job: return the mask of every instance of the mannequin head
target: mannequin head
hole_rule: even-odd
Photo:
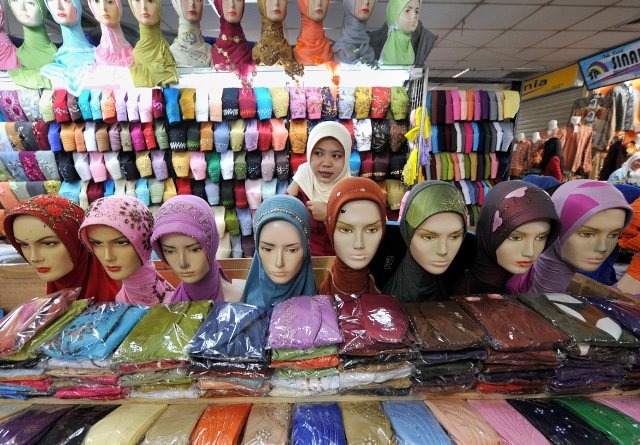
[[[152,26],[158,24],[160,21],[160,8],[158,4],[158,0],[129,0],[132,12],[137,21],[143,25]]]
[[[75,6],[71,0],[47,0],[48,7],[55,22],[61,25],[67,26],[76,24],[78,21],[78,12]]]
[[[315,22],[322,22],[325,18],[327,14],[329,5],[329,0],[309,0],[308,5],[308,11],[305,12],[311,20]]]
[[[48,282],[58,280],[71,272],[74,268],[74,264],[67,248],[57,234],[47,224],[37,217],[29,215],[19,215],[13,222],[13,236],[26,260],[35,268],[39,279]]]
[[[43,11],[38,1],[36,0],[9,0],[9,6],[17,20],[23,25],[29,27],[34,27],[42,25],[44,22]]]
[[[299,231],[292,223],[282,220],[274,220],[265,224],[260,231],[259,235],[259,244],[256,246],[264,271],[275,284],[286,284],[292,281],[301,270],[304,258],[304,246]]]
[[[222,0],[223,16],[226,21],[233,24],[238,24],[241,20],[243,15],[244,9],[244,0]]]
[[[410,0],[405,6],[397,17],[396,22],[400,30],[405,33],[409,34],[416,30],[418,24],[420,12],[420,4],[419,0]]]
[[[548,123],[548,131],[552,131],[556,129],[557,127],[557,120],[549,120]]]
[[[426,271],[434,275],[443,274],[451,264],[462,244],[465,232],[464,222],[460,214],[452,212],[442,212],[429,217],[416,228],[409,247],[410,254],[419,265]]]
[[[550,222],[543,220],[527,222],[515,229],[500,245],[496,251],[497,264],[507,271],[513,274],[519,274],[527,272],[533,265],[538,256],[545,250],[551,227]]]
[[[368,20],[371,16],[374,7],[377,0],[355,0],[355,8],[354,13],[355,17],[359,20],[364,21]]]
[[[203,0],[173,0],[172,3],[177,12],[179,17],[183,18],[188,22],[192,24],[199,24],[202,18],[203,8]]]
[[[201,243],[194,238],[181,234],[169,234],[161,237],[160,242],[163,255],[165,260],[171,268],[184,283],[191,284],[197,283],[207,274],[210,269],[209,261]]]
[[[332,137],[326,137],[319,140],[313,147],[309,156],[311,170],[319,182],[325,184],[330,184],[340,176],[344,168],[346,160],[345,157],[345,151],[341,143],[336,139]]]
[[[570,120],[572,125],[578,125],[580,124],[582,119],[581,116],[571,116],[571,118]]]
[[[116,2],[116,0],[89,0],[92,12],[93,12],[95,17],[101,24],[109,27],[113,27],[119,25],[121,16],[121,11],[119,6]]]
[[[575,268],[589,272],[595,271],[613,251],[618,241],[618,237],[626,225],[625,219],[626,215],[624,210],[613,208],[596,213],[568,237],[562,246],[562,259]]]
[[[287,8],[288,4],[287,0],[266,0],[265,3],[266,14],[266,18],[275,23],[279,23],[284,21],[286,17],[287,13]]]
[[[142,265],[141,260],[129,239],[119,231],[111,227],[104,225],[91,225],[86,229],[87,233],[87,237],[93,252],[103,266],[109,277],[115,280],[123,280],[129,277],[139,270]]]
[[[380,215],[377,204],[369,200],[358,200],[348,202],[340,208],[333,233],[333,243],[336,254],[350,269],[359,270],[367,267],[375,254],[382,239],[384,222]]]

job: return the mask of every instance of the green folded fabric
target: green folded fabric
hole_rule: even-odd
[[[279,378],[294,379],[321,378],[337,374],[337,370],[334,366],[330,368],[314,369],[294,369],[280,368],[275,370],[274,376]]]
[[[305,349],[273,349],[272,354],[272,360],[283,361],[301,360],[321,357],[338,354],[338,349],[336,345],[327,345],[329,346],[324,346]]]

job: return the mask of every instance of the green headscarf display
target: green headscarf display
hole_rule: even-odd
[[[413,65],[415,61],[415,55],[411,40],[411,33],[406,33],[399,28],[397,21],[399,16],[410,0],[390,0],[387,5],[386,13],[388,29],[388,35],[381,54],[382,64],[391,65]]]
[[[23,30],[24,38],[23,43],[17,50],[17,56],[22,67],[8,71],[9,75],[16,84],[23,87],[32,89],[45,88],[51,88],[50,81],[40,75],[40,69],[47,64],[53,62],[57,49],[48,36],[44,22],[47,16],[47,9],[45,4],[45,0],[36,0],[37,5],[41,15],[42,20],[42,24],[34,27],[23,26]]]

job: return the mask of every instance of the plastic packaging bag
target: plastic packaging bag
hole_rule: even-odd
[[[36,443],[60,417],[73,408],[69,405],[34,405],[0,425],[0,442],[4,445],[21,445],[27,443]]]
[[[428,443],[431,445],[451,445],[451,440],[426,406],[423,401],[383,401],[382,405],[385,413],[389,419],[400,444],[417,444]]]
[[[246,424],[242,445],[288,445],[288,439],[289,427],[291,419],[292,405],[283,403],[281,404],[257,404],[253,405]]]
[[[380,403],[380,402],[340,402],[347,443],[368,443],[387,444],[391,445],[396,443],[396,439],[390,424],[389,420],[385,414]]]
[[[346,445],[343,421],[340,408],[337,403],[317,403],[315,404],[298,404],[294,406],[292,415],[291,445]]]
[[[119,407],[97,423],[92,427],[86,437],[83,445],[122,445],[137,444],[142,438],[151,425],[157,420],[167,407],[165,404],[149,404],[127,404]]]
[[[112,411],[116,409],[118,405],[80,405],[75,407],[60,418],[37,444],[40,445],[81,445],[84,438],[92,426]]]
[[[175,405],[169,406],[165,412],[159,417],[146,434],[142,445],[189,445],[189,440],[192,431],[207,405],[195,404],[193,405]]]
[[[234,405],[209,405],[200,418],[192,434],[191,445],[211,445],[234,444],[238,442],[240,435],[251,410],[251,404],[238,404]]]

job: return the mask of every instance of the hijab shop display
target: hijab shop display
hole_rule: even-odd
[[[509,293],[524,293],[565,292],[573,276],[577,270],[593,272],[603,263],[616,246],[620,234],[630,222],[633,215],[632,210],[620,191],[610,184],[593,180],[573,180],[561,185],[551,197],[561,222],[561,227],[558,239],[535,262],[533,266],[528,272],[512,277],[508,283]]]
[[[203,13],[203,4],[204,0],[172,0],[172,4],[178,16],[178,33],[170,48],[177,65],[190,67],[207,66],[211,66],[211,45],[207,43],[202,35],[200,24]]]
[[[166,262],[182,281],[175,291],[171,299],[170,303],[185,301],[210,300],[217,302],[223,302],[221,283],[222,272],[215,258],[220,239],[213,213],[207,202],[198,197],[189,195],[180,195],[170,199],[161,206],[155,216],[155,224],[151,239],[154,250],[161,260]]]
[[[135,87],[148,87],[169,85],[178,81],[178,77],[175,60],[161,30],[161,21],[162,7],[161,2],[154,0],[129,0],[129,5],[134,16],[139,23],[140,38],[133,50],[134,64],[129,68]]]
[[[96,19],[100,23],[101,33],[101,39],[99,44],[96,48],[96,74],[100,74],[106,67],[129,67],[133,62],[133,49],[129,43],[125,38],[120,25],[122,14],[122,7],[121,0],[90,0],[88,3],[91,11]],[[114,77],[114,80],[121,81],[122,77]],[[116,70],[113,75],[123,74]]]
[[[448,299],[449,294],[441,277],[449,268],[460,248],[466,232],[467,213],[463,196],[452,184],[441,181],[425,181],[415,186],[410,192],[405,202],[399,223],[401,236],[407,247],[407,252],[394,274],[384,287],[384,293],[393,294],[400,302],[416,302]]]
[[[343,0],[343,5],[344,11],[343,22],[340,36],[333,45],[334,58],[337,62],[351,64],[360,63],[370,65],[374,63],[375,59],[375,53],[373,48],[370,44],[370,37],[366,30],[366,24],[372,13],[376,2],[375,0]]]
[[[11,70],[21,67],[16,55],[16,48],[10,39],[8,33],[4,30],[5,25],[4,6],[0,4],[0,70]]]
[[[249,85],[251,73],[254,72],[254,63],[252,57],[251,49],[247,41],[241,25],[245,4],[244,0],[214,0],[214,8],[217,14],[220,18],[220,33],[212,48],[212,63],[215,70],[222,71],[231,71],[238,75],[244,86]]]
[[[419,0],[392,0],[388,2],[386,11],[387,17],[388,33],[386,42],[382,50],[381,60],[381,64],[390,65],[413,65],[415,61],[415,55],[413,46],[411,40],[411,35],[416,29],[418,25],[421,5]]]
[[[304,65],[321,65],[325,63],[333,61],[333,51],[331,47],[331,43],[324,34],[323,21],[328,13],[329,5],[329,0],[298,0],[297,2],[301,17],[301,28],[294,51],[295,58],[300,63]]]
[[[121,281],[123,286],[116,296],[116,302],[149,306],[171,300],[174,289],[156,270],[151,255],[151,238],[154,221],[150,210],[137,198],[124,195],[115,195],[105,198],[100,198],[90,204],[78,234],[85,246],[93,252],[105,269],[110,278]]]
[[[54,86],[62,86],[75,96],[79,96],[83,88],[82,82],[90,76],[96,60],[96,49],[86,38],[81,24],[82,12],[82,5],[80,0],[47,0],[46,5],[55,22],[60,25],[63,40],[55,55],[53,63],[49,63],[41,68],[41,74],[50,80]]]
[[[81,287],[80,298],[94,298],[96,302],[113,301],[120,288],[120,284],[109,277],[96,258],[87,250],[78,237],[78,231],[84,216],[84,211],[72,201],[57,195],[38,195],[29,199],[9,212],[4,222],[4,228],[7,238],[12,245],[35,270],[39,279],[47,282],[47,292],[51,293],[67,288]]]
[[[352,294],[379,293],[373,278],[369,273],[368,266],[375,254],[383,237],[386,224],[386,202],[380,187],[373,181],[366,178],[354,177],[342,180],[333,189],[327,205],[327,218],[326,225],[330,240],[336,252],[335,260],[329,273],[319,288],[320,294]]]
[[[31,1],[27,0],[17,0],[8,2],[10,8],[18,22],[23,25],[23,42],[16,52],[20,67],[9,71],[10,78],[18,85],[29,89],[44,88],[51,88],[50,82],[39,73],[43,65],[53,62],[57,50],[55,46],[50,40],[44,24],[47,12],[44,0]]]

